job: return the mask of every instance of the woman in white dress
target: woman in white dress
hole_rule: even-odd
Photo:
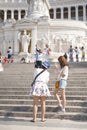
[[[42,68],[35,68],[34,76],[35,78],[37,74],[38,75],[41,71],[43,71],[36,79],[34,84],[32,88],[31,94],[33,95],[33,120],[30,121],[35,122],[36,121],[37,111],[38,106],[38,102],[40,99],[41,107],[41,121],[44,122],[45,120],[45,105],[46,97],[49,96],[50,96],[50,91],[49,91],[47,83],[48,83],[49,79],[49,72],[46,70],[50,67],[50,63],[48,62],[43,62],[42,64]]]

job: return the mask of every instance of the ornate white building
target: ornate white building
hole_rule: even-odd
[[[67,51],[67,50],[71,44],[74,46],[79,46],[77,47],[85,46],[86,49],[87,47],[87,24],[86,26],[87,20],[87,0],[38,0],[0,0],[0,51],[1,51],[3,55],[5,55],[9,46],[11,46],[14,54],[18,54],[23,51],[21,38],[23,35],[25,30],[27,31],[27,35],[30,34],[31,40],[29,44],[28,50],[30,53],[34,53],[35,49],[35,44],[37,43],[44,47],[44,44],[47,43],[49,44],[52,51],[55,52],[63,52]]]

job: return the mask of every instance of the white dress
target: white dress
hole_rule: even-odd
[[[47,84],[49,80],[49,72],[46,70],[40,74],[37,78],[34,85],[33,86],[31,90],[31,95],[36,96],[51,96],[49,89]],[[36,68],[34,75],[34,77],[44,69],[38,68]]]

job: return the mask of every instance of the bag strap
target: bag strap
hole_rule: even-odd
[[[43,70],[38,74],[37,74],[32,83],[31,85],[32,87],[36,79],[39,75],[45,71],[45,69]]]

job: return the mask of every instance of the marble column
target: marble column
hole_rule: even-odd
[[[18,54],[19,52],[19,48],[18,35],[18,31],[15,31],[15,35],[14,44],[14,54]]]
[[[14,19],[14,10],[12,10],[11,13],[11,19]]]
[[[19,0],[19,2],[22,2],[22,0]]]
[[[18,20],[21,20],[21,10],[18,10]]]
[[[76,8],[76,20],[78,21],[79,20],[78,17],[78,6],[74,7]]]
[[[54,19],[56,19],[56,8],[52,9],[54,10]]]
[[[31,53],[34,54],[35,52],[35,45],[37,42],[37,28],[34,28],[31,33],[32,34],[31,37],[32,37],[31,40]]]
[[[83,5],[83,21],[86,21],[86,5]]]
[[[5,2],[8,2],[8,0],[5,0]]]
[[[4,10],[4,23],[7,19],[7,10]]]
[[[28,10],[26,10],[25,13],[25,17],[28,16]]]
[[[71,7],[68,7],[68,19],[71,19]]]
[[[64,14],[63,7],[61,7],[61,19],[65,18],[64,17]]]

